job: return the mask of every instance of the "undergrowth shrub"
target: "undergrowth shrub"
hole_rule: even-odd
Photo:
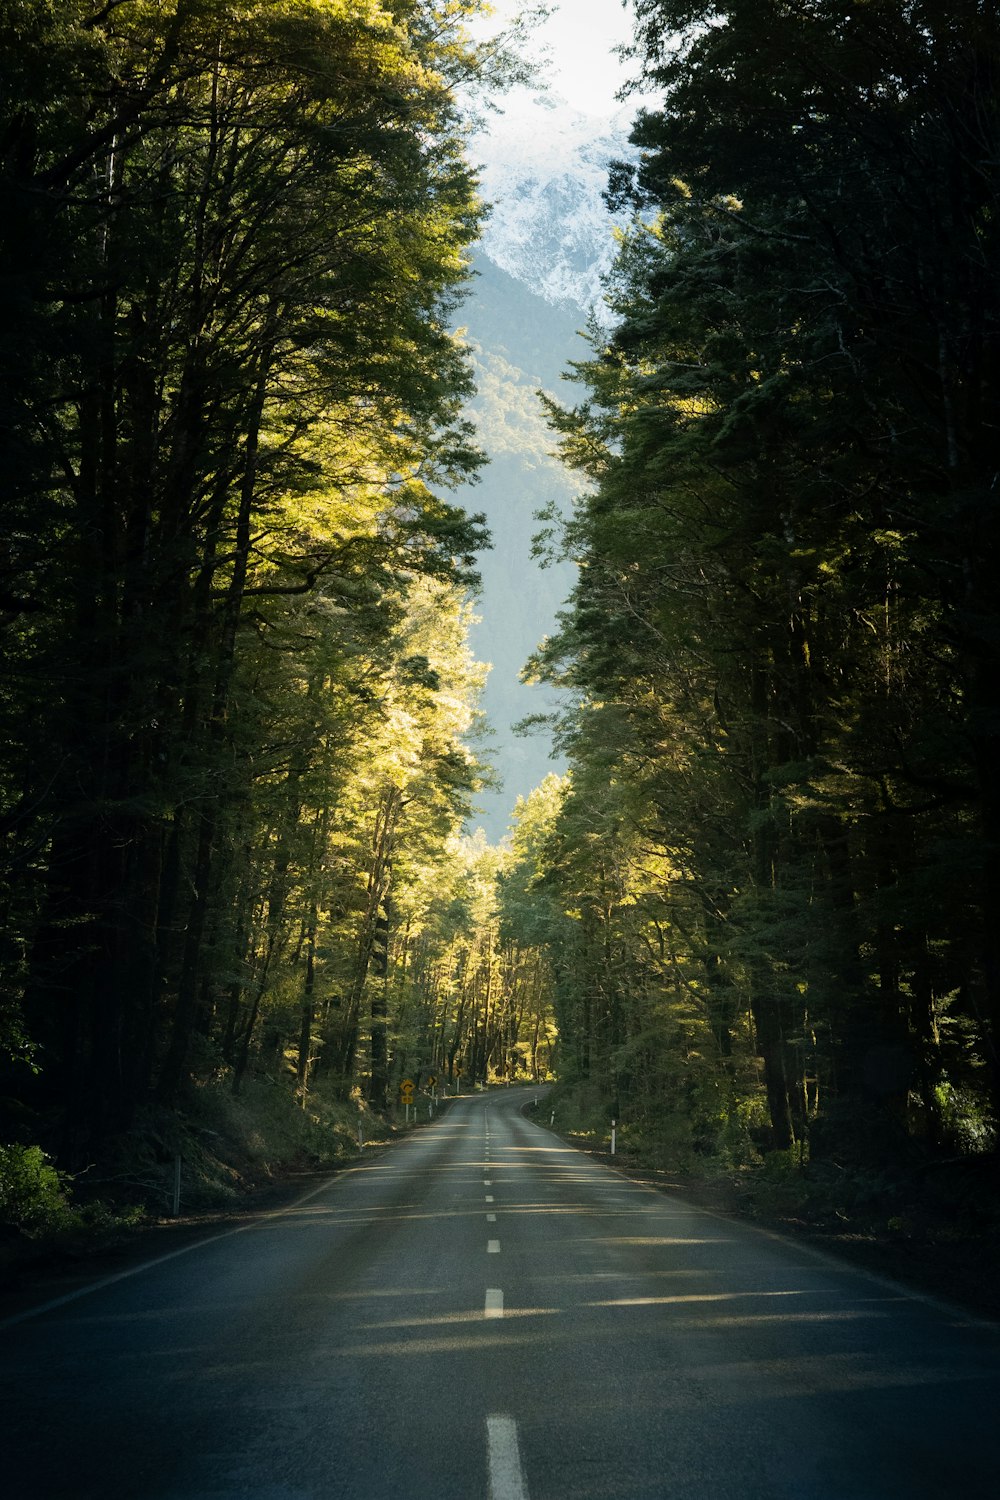
[[[101,1198],[91,1197],[80,1203],[73,1198],[74,1179],[56,1169],[44,1151],[36,1145],[0,1145],[0,1225],[29,1239],[80,1251],[102,1246],[116,1239],[121,1231],[135,1227],[142,1218],[141,1210],[110,1204]]]
[[[367,1144],[388,1138],[393,1130],[386,1120],[370,1111],[360,1097],[331,1098],[317,1091],[309,1095],[305,1109],[288,1082],[261,1077],[246,1079],[238,1095],[233,1094],[230,1075],[223,1073],[193,1085],[179,1111],[150,1106],[139,1114],[130,1130],[105,1153],[95,1185],[119,1202],[136,1203],[157,1216],[171,1212],[176,1158],[181,1157],[181,1212],[223,1208],[238,1202],[248,1192],[295,1172],[329,1168],[357,1156],[359,1124]]]
[[[74,1215],[66,1194],[63,1179],[39,1146],[0,1145],[0,1224],[12,1227],[30,1235],[45,1233],[72,1223]]]

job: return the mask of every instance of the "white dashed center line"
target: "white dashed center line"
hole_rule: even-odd
[[[487,1417],[488,1460],[489,1470],[489,1500],[528,1500],[528,1493],[524,1478],[520,1456],[516,1422],[511,1418],[504,1416]]]
[[[494,1223],[496,1222],[496,1214],[491,1212],[486,1214],[486,1218],[487,1222]]]
[[[504,1314],[503,1290],[494,1288],[487,1288],[485,1295],[484,1317],[489,1318],[502,1318]]]
[[[494,1203],[494,1196],[486,1193],[484,1201],[488,1203]]]
[[[500,1241],[497,1239],[489,1239],[487,1245],[487,1253],[494,1254],[500,1254]]]

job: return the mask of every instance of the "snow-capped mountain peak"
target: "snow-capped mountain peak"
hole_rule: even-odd
[[[610,161],[634,154],[627,141],[631,120],[627,110],[610,117],[582,115],[553,96],[535,95],[516,109],[492,119],[489,130],[473,141],[472,159],[479,161],[483,196],[492,207],[482,240],[482,251],[492,262],[551,303],[570,302],[588,311],[601,309],[601,278],[616,253],[612,230],[616,221],[602,201]]]

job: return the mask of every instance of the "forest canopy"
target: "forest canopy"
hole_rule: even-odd
[[[638,0],[634,59],[661,104],[641,111],[632,136],[638,158],[613,169],[608,199],[635,212],[608,289],[618,325],[575,370],[584,395],[573,410],[549,404],[564,458],[587,486],[563,538],[581,573],[558,635],[539,652],[533,670],[576,694],[559,731],[572,771],[537,891],[553,926],[562,1071],[645,1130],[671,1135],[673,1149],[750,1161],[757,1150],[891,1152],[908,1141],[975,1153],[995,1145],[1000,1024],[1000,659],[996,453],[1000,399],[999,24],[992,4],[751,0],[706,4]]]
[[[484,526],[445,497],[482,462],[462,406],[472,389],[466,350],[453,331],[481,215],[455,87],[494,87],[524,70],[505,41],[473,45],[465,24],[479,5],[400,0],[177,0],[174,4],[7,0],[0,7],[0,293],[4,331],[0,367],[4,500],[0,913],[7,1128],[75,1163],[132,1125],[140,1108],[173,1106],[193,1080],[225,1076],[238,1092],[249,1068],[290,1075],[301,1096],[321,1076],[384,1107],[388,1085],[385,967],[391,904],[447,866],[485,768],[474,747],[482,673],[466,643],[476,552],[488,542]]]
[[[470,98],[524,76],[524,22],[483,44],[469,35],[478,0],[177,0],[170,4],[0,0],[0,421],[4,458],[0,713],[0,1036],[5,1136],[76,1166],[207,1085],[239,1096],[254,1079],[275,1082],[304,1114],[320,1095],[389,1111],[400,1080],[553,1078],[587,1130],[615,1117],[632,1149],[671,1166],[952,1162],[994,1153],[1000,1096],[1000,632],[996,607],[1000,309],[1000,23],[987,0],[635,0],[634,58],[643,92],[630,159],[611,166],[608,205],[631,214],[569,406],[543,396],[548,438],[503,347],[478,352],[478,403],[459,312],[484,211],[467,154]],[[480,442],[493,444],[503,484],[554,442],[581,491],[567,516],[550,506],[538,548],[575,565],[574,592],[526,674],[563,690],[555,737],[571,768],[522,799],[499,849],[464,831],[489,775],[469,629],[485,523],[447,497],[482,466]]]

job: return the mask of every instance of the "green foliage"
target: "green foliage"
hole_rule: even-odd
[[[996,1144],[996,1125],[985,1106],[981,1091],[968,1087],[955,1087],[951,1082],[943,1081],[935,1085],[934,1096],[940,1116],[941,1126],[946,1135],[959,1151],[968,1154],[978,1154],[992,1151]]]
[[[0,1224],[14,1227],[29,1235],[50,1233],[65,1225],[72,1218],[63,1178],[39,1146],[0,1145]]]
[[[685,4],[640,0],[636,53],[664,103],[638,118],[639,166],[614,170],[612,196],[637,210],[609,286],[617,327],[578,368],[579,405],[548,408],[565,462],[591,486],[564,527],[563,549],[581,568],[560,632],[535,655],[533,673],[574,691],[558,731],[572,768],[537,878],[527,887],[555,969],[562,1077],[620,1103],[653,1152],[739,1164],[810,1162],[813,1174],[850,1171],[858,1210],[907,1151],[979,1150],[990,1143],[1000,1095],[994,1040],[1000,1031],[996,925],[998,887],[996,569],[1000,560],[990,431],[1000,393],[993,361],[981,356],[1000,320],[996,273],[997,186],[971,166],[971,153],[997,149],[995,111],[969,124],[964,98],[996,98],[1000,33],[981,7],[878,5]],[[869,1150],[854,1138],[863,1119]]]
[[[0,16],[5,87],[0,105],[0,279],[8,338],[0,355],[0,413],[6,478],[0,620],[9,670],[0,689],[0,970],[6,995],[3,1039],[38,1065],[6,1088],[12,1118],[81,1163],[148,1110],[177,1106],[192,1081],[223,1071],[236,1092],[292,1056],[301,1093],[316,1062],[341,1091],[385,1069],[373,1056],[380,991],[370,978],[373,933],[391,885],[456,834],[486,773],[473,747],[481,676],[466,646],[476,552],[488,543],[482,523],[443,496],[482,462],[463,403],[473,390],[467,352],[451,332],[480,215],[455,84],[517,72],[503,37],[483,46],[468,29],[479,6],[252,0],[234,6],[201,6],[6,7]]]

